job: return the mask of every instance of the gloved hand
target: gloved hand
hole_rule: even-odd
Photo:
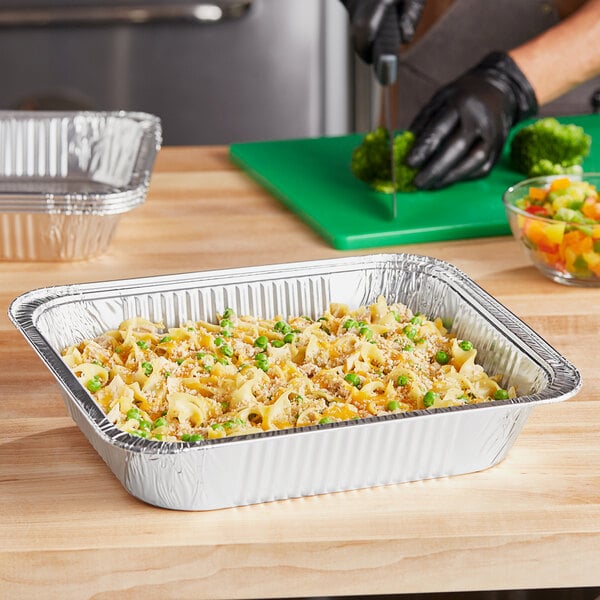
[[[398,29],[400,43],[408,43],[413,37],[424,7],[425,0],[341,0],[348,12],[351,25],[352,38],[355,51],[362,60],[369,64],[373,63],[373,44],[381,27],[384,16],[391,14]],[[394,11],[387,11],[388,8],[394,8]]]
[[[487,175],[499,157],[510,128],[521,120],[536,113],[538,106],[534,90],[515,62],[506,53],[494,52],[487,56],[476,66],[438,91],[419,113],[409,128],[416,136],[415,142],[406,159],[407,165],[420,170],[414,182],[419,189],[435,189],[444,187],[459,180],[474,179]]]

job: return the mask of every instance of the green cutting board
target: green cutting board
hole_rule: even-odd
[[[488,176],[477,180],[457,183],[442,190],[398,193],[397,218],[392,220],[391,196],[376,192],[354,177],[349,168],[352,151],[361,142],[363,134],[345,136],[239,143],[230,146],[230,159],[272,193],[336,249],[345,250],[370,248],[381,246],[510,234],[502,202],[503,191],[524,177],[511,168],[508,158],[509,139],[500,160]],[[600,115],[561,117],[561,121],[581,125],[593,138],[592,151],[583,166],[587,172],[600,171],[600,145]]]

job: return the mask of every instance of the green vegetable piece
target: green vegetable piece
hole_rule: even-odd
[[[190,434],[185,433],[181,435],[181,440],[185,442],[189,441],[191,436]]]
[[[224,320],[225,319],[228,319],[234,315],[235,314],[233,310],[234,309],[227,307],[222,316]]]
[[[435,356],[435,359],[440,365],[444,365],[448,363],[450,359],[450,357],[447,352],[443,351],[438,351]]]
[[[223,318],[219,323],[222,328],[229,329],[233,328],[233,324],[231,320],[227,318]]]
[[[153,428],[154,429],[167,426],[167,420],[163,417],[158,417],[154,422],[152,426]]]
[[[258,348],[265,350],[267,348],[268,342],[268,338],[265,336],[260,336],[255,339],[255,340],[253,345]]]
[[[564,124],[551,117],[540,119],[529,125],[523,127],[515,133],[510,145],[510,158],[513,168],[529,177],[567,173],[571,170],[582,171],[578,168],[582,164],[584,159],[589,153],[591,145],[591,138],[582,127],[571,124]]]
[[[467,351],[469,351],[473,349],[473,345],[470,341],[466,340],[462,340],[464,341],[459,342],[459,346],[462,350]]]
[[[198,442],[203,440],[204,439],[202,435],[200,434],[191,434],[188,441],[192,443]]]
[[[220,347],[224,342],[224,340],[220,337],[216,337],[214,341],[215,346]]]
[[[292,329],[290,325],[283,321],[278,321],[274,326],[274,331],[279,332],[285,335],[285,334],[290,333]]]
[[[232,348],[228,345],[223,345],[221,348],[221,352],[226,356],[228,357],[232,357],[234,353]]]
[[[494,399],[497,400],[504,400],[509,398],[509,395],[507,390],[500,388],[494,392]]]
[[[223,429],[223,425],[219,423],[214,423],[210,425],[213,430],[221,430]]]
[[[131,410],[130,408],[126,414],[128,420],[133,419],[137,420],[141,419],[141,414],[140,410],[136,408],[132,408]]]
[[[387,407],[386,407],[388,411],[392,411],[397,410],[400,408],[400,405],[398,401],[393,400],[389,402],[388,401]]]
[[[152,423],[144,420],[140,420],[139,423],[139,430],[145,431],[149,431],[152,427]]]
[[[364,326],[359,329],[359,334],[363,336],[368,340],[369,340],[373,337],[373,331],[368,327]]]
[[[397,377],[396,383],[398,387],[403,387],[407,385],[409,381],[409,377],[405,375],[401,375]]]
[[[350,168],[355,177],[369,184],[374,190],[385,193],[391,193],[393,189],[391,173],[391,152],[389,135],[386,128],[381,127],[367,133],[358,147],[354,149],[351,159]],[[395,135],[393,139],[394,151],[396,186],[397,191],[407,192],[416,190],[413,181],[418,170],[408,167],[405,163],[405,159],[415,140],[414,134],[408,130]]]
[[[91,379],[87,381],[86,386],[89,391],[93,393],[98,391],[102,387],[102,383],[99,376],[95,374]]]
[[[150,376],[151,375],[153,371],[153,367],[151,363],[149,362],[142,362],[141,366],[142,366],[143,369],[146,376]]]
[[[414,340],[418,333],[418,329],[415,327],[410,325],[407,325],[403,328],[403,332],[409,339]]]
[[[358,327],[360,325],[353,319],[348,319],[343,323],[342,327],[347,330],[349,329]]]
[[[430,390],[424,395],[423,400],[424,406],[427,408],[431,407],[439,397],[439,394]]]
[[[325,424],[332,423],[334,420],[330,417],[324,417],[319,420],[318,424]]]
[[[284,346],[285,344],[286,343],[282,340],[273,340],[271,343],[274,348],[280,348]]]
[[[347,382],[354,386],[358,388],[360,388],[362,383],[360,377],[356,374],[351,372],[351,373],[346,374],[344,378]]]
[[[283,341],[285,344],[289,344],[293,342],[295,337],[293,333],[288,333],[283,337]]]
[[[142,349],[146,349],[148,348],[148,344],[147,341],[143,340],[138,340],[137,342],[136,340],[136,345]]]
[[[159,343],[167,343],[172,341],[172,337],[168,335],[166,335],[160,339]]]

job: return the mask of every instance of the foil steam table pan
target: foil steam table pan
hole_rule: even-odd
[[[59,382],[70,415],[129,493],[150,504],[171,509],[206,510],[467,473],[488,468],[504,459],[535,405],[569,399],[581,386],[580,372],[537,334],[454,266],[433,258],[407,254],[380,254],[367,256],[201,272],[45,288],[28,292],[13,300],[8,315]],[[478,361],[489,374],[503,374],[501,384],[517,386],[518,398],[484,404],[417,411],[329,424],[190,443],[167,443],[130,436],[114,427],[59,355],[63,347],[117,328],[121,321],[138,315],[174,328],[189,320],[212,320],[228,306],[238,313],[266,317],[303,315],[318,317],[333,301],[354,308],[374,302],[380,294],[390,303],[402,302],[414,310],[452,322],[451,331],[461,338],[471,340],[478,350]]]
[[[145,200],[155,159],[163,141],[160,118],[149,114],[133,112],[72,112],[0,111],[0,260],[59,261],[86,259],[106,251],[122,215],[142,204]]]

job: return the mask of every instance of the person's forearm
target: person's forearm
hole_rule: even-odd
[[[600,0],[590,0],[567,19],[534,39],[510,51],[510,55],[530,82],[535,91],[540,107],[600,73]]]

